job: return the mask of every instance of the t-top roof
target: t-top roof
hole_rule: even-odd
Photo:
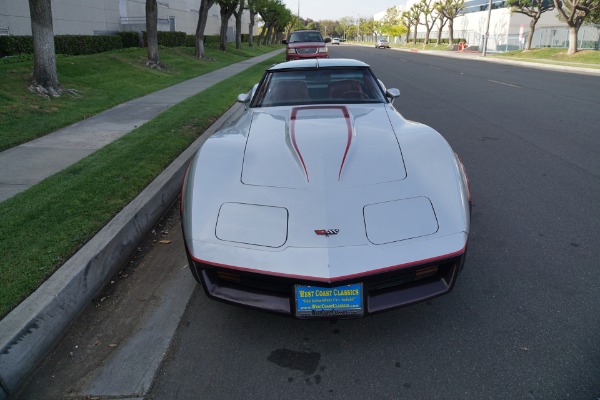
[[[369,65],[361,61],[353,59],[327,58],[329,59],[311,59],[297,60],[279,63],[272,66],[268,69],[270,71],[295,69],[318,68],[345,67],[369,67]]]

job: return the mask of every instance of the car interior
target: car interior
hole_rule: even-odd
[[[290,37],[289,41],[290,43],[297,42],[323,42],[323,40],[320,34],[319,33],[305,32],[294,32]]]
[[[273,106],[293,103],[304,104],[317,104],[343,102],[380,102],[384,101],[377,83],[371,78],[359,70],[351,71],[333,71],[322,70],[318,71],[275,73],[268,82],[268,89],[258,96],[263,101],[259,99],[256,105],[263,106]]]

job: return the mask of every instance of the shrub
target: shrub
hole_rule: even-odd
[[[196,38],[195,35],[186,35],[185,46],[186,47],[194,47],[195,49],[195,42]]]
[[[121,37],[117,35],[60,35],[54,37],[55,41],[55,50],[57,54],[78,55],[99,53],[111,50],[123,48]]]
[[[160,45],[167,47],[176,47],[185,45],[187,33],[182,32],[158,31],[157,33],[159,46]]]
[[[242,43],[248,43],[249,39],[249,34],[243,34],[242,33],[241,38]],[[253,36],[253,42],[256,43],[258,38],[258,35],[254,35],[256,36]]]
[[[122,41],[120,37],[116,35],[54,35],[55,49],[56,54],[77,55],[98,53],[122,48]],[[22,54],[33,54],[33,41],[32,36],[0,36],[0,54],[4,56]]]
[[[171,47],[186,46],[186,36],[187,36],[185,32],[165,31],[157,31],[157,37],[159,46]],[[143,32],[143,39],[144,47],[147,47],[147,32]]]
[[[220,44],[220,36],[218,35],[205,35],[204,38],[204,43],[205,47],[218,47]]]
[[[0,36],[0,56],[6,56],[20,54],[33,54],[33,41],[31,36]]]
[[[121,38],[123,48],[137,47],[141,47],[140,44],[140,37],[139,32],[119,32],[118,34]]]

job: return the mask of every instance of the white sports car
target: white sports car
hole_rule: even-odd
[[[405,120],[391,104],[399,94],[398,89],[386,89],[364,62],[345,59],[311,59],[280,63],[269,68],[262,79],[249,93],[240,95],[237,100],[245,105],[245,112],[234,124],[208,138],[193,158],[183,183],[181,211],[185,245],[191,270],[210,298],[302,318],[334,317],[341,318],[357,317],[415,303],[447,293],[451,290],[465,261],[470,221],[470,197],[466,174],[459,159],[442,136],[428,126]]]

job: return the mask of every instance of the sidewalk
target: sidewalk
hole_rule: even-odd
[[[0,202],[9,198],[73,164],[145,123],[170,107],[202,91],[209,87],[277,54],[280,50],[237,63],[116,106],[95,116],[79,122],[37,139],[10,149],[0,152]]]
[[[26,377],[46,355],[80,312],[84,309],[102,288],[121,268],[144,237],[176,199],[186,166],[191,158],[207,137],[236,116],[244,108],[237,103],[206,131],[91,240],[60,268],[30,296],[0,321],[0,400],[15,392]],[[131,131],[173,105],[197,93],[254,65],[281,53],[281,49],[223,68],[115,107],[100,114],[33,141],[0,153],[0,202],[74,163]],[[193,285],[182,291],[180,301],[191,295]],[[166,336],[162,340],[168,344],[171,338]],[[185,307],[172,306],[179,310]],[[150,375],[153,371],[143,370]]]

